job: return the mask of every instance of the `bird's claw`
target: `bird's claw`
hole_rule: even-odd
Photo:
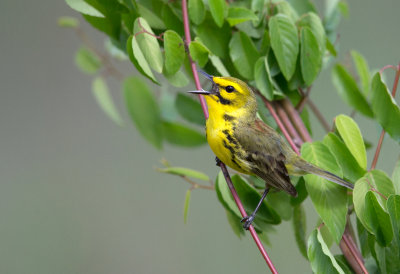
[[[251,225],[254,220],[255,216],[253,215],[248,216],[244,217],[241,221],[242,224],[243,222],[243,227],[245,230],[249,230],[249,229]]]

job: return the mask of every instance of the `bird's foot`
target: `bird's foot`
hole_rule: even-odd
[[[217,167],[218,165],[219,167],[222,162],[217,156],[215,159]]]
[[[249,216],[244,217],[241,221],[243,224],[243,228],[247,230],[249,230],[250,227],[255,218],[255,215],[252,214]]]

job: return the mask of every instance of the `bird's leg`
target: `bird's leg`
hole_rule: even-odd
[[[258,204],[255,209],[250,216],[248,216],[244,217],[241,221],[243,223],[244,221],[243,228],[247,230],[251,227],[250,226],[255,218],[255,216],[261,205],[267,195],[269,191],[269,187],[266,187],[262,196]]]
[[[215,159],[217,167],[218,165],[219,167],[222,162],[217,156]]]

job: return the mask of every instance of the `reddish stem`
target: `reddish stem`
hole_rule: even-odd
[[[375,169],[380,153],[382,145],[384,139],[385,131],[383,128],[378,142],[378,143],[370,170],[371,170]],[[396,73],[395,77],[392,92],[392,96],[394,100],[396,93],[399,80],[400,76],[400,62],[396,68]],[[392,67],[394,67],[389,65],[387,66],[386,66],[380,70],[382,72],[381,73],[387,68]]]
[[[293,150],[299,155],[300,155],[299,149],[297,147],[291,138],[287,131],[282,122],[275,111],[275,110],[271,104],[264,96],[260,95],[264,103],[273,117],[276,122],[278,126],[281,130],[286,139]]]
[[[247,214],[242,204],[234,187],[228,172],[225,165],[221,162],[220,167],[222,171],[226,181],[235,201],[242,216],[246,218]],[[252,224],[249,229],[250,232],[255,242],[266,262],[272,273],[278,273],[267,253],[262,244]]]
[[[312,139],[303,122],[299,115],[299,114],[293,106],[289,99],[285,98],[285,99],[281,101],[281,103],[283,107],[286,111],[292,122],[296,128],[304,142],[312,142]]]
[[[239,210],[244,218],[248,216],[233,185],[228,172],[225,165],[221,161],[220,167],[224,175],[226,181]],[[252,224],[249,229],[252,236],[257,246],[266,262],[272,273],[278,273],[273,264],[261,242]],[[189,44],[191,42],[191,38],[189,24],[189,20],[187,10],[187,4],[186,0],[182,0],[182,9],[183,17],[184,29],[186,40],[186,44]],[[201,90],[201,86],[195,64],[191,58],[189,53],[189,59],[197,90]],[[207,120],[208,117],[208,111],[207,106],[205,100],[203,96],[199,95],[200,102],[203,110],[204,115]]]
[[[274,103],[274,107],[276,108],[277,116],[278,114],[282,122],[288,131],[293,141],[296,145],[298,147],[300,147],[303,142],[302,141],[300,136],[294,127],[286,113],[280,104],[276,103]]]

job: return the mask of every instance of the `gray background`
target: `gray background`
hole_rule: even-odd
[[[97,106],[90,92],[92,77],[80,73],[74,65],[73,56],[81,44],[71,31],[57,27],[57,17],[64,15],[79,16],[67,7],[63,1],[20,1],[2,0],[0,6],[0,153],[0,273],[227,273],[266,272],[266,266],[249,236],[239,240],[230,229],[223,210],[212,191],[193,191],[188,224],[183,225],[182,214],[184,195],[189,186],[177,178],[160,174],[153,170],[164,156],[173,164],[200,168],[214,178],[217,173],[209,147],[185,150],[167,147],[161,152],[155,150],[142,139],[129,121],[118,85],[111,82],[112,92],[128,126],[121,128],[112,123]],[[350,1],[350,18],[344,20],[340,27],[341,61],[346,60],[346,53],[351,49],[358,49],[368,60],[371,68],[379,68],[387,64],[396,64],[399,60],[399,43],[398,19],[400,8],[400,1],[370,1]],[[280,273],[310,273],[309,265],[301,256],[297,248],[290,223],[285,222],[270,236],[272,245],[266,248]],[[341,111],[350,113],[349,108],[343,105],[332,87],[329,72],[324,72],[319,78],[312,91],[312,98],[319,103],[329,121]],[[387,137],[378,166],[390,174],[400,150],[391,139]],[[370,121],[356,116],[368,141],[377,142],[380,129]],[[85,29],[102,48],[103,35],[84,25]],[[308,202],[310,228],[316,221],[315,213]],[[315,123],[316,138],[323,136],[319,126]],[[124,71],[126,75],[133,72],[132,66],[126,65]],[[372,149],[368,154],[370,163],[373,153]]]

